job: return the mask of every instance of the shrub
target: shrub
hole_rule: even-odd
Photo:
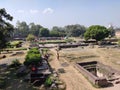
[[[18,59],[14,59],[16,60],[13,60],[10,66],[13,67],[17,67],[21,65],[21,64]]]
[[[26,56],[24,64],[26,65],[35,64],[35,65],[39,63],[40,61],[41,63],[42,58],[38,49],[39,48],[33,48],[29,50]]]
[[[22,42],[23,41],[14,41],[10,42],[10,47],[20,47]]]
[[[66,39],[65,41],[69,43],[75,41],[72,39]]]
[[[29,54],[34,53],[35,54],[39,54],[40,53],[38,49],[39,48],[33,48],[29,50],[28,53]]]
[[[48,77],[45,82],[45,85],[49,87],[50,86],[52,85],[52,79],[49,77]]]
[[[26,39],[28,41],[34,41],[35,40],[35,36],[31,34],[29,34]]]
[[[37,64],[39,61],[40,63],[41,57],[41,55],[40,54],[36,54],[32,53],[27,55],[26,56],[24,64],[26,65],[35,64]]]

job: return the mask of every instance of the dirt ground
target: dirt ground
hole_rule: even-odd
[[[4,89],[0,89],[1,90],[33,90],[33,88],[27,83],[22,80],[25,78],[21,77],[23,78],[17,78],[16,75],[16,70],[6,70],[4,71],[5,75],[3,76],[7,77],[6,86]],[[8,64],[8,65],[12,63],[12,61],[18,59],[22,64],[24,62],[27,50],[22,50],[20,51],[10,51],[8,54],[7,52],[0,54],[0,56],[6,55],[6,58],[2,59],[0,59],[0,64]],[[17,52],[24,52],[22,54],[18,54],[14,55],[12,55],[16,53]],[[23,46],[27,48],[29,46],[27,44],[23,44],[25,45]],[[34,90],[36,90],[35,88]]]
[[[27,51],[26,52],[25,50],[19,52],[22,52],[23,52],[23,54],[19,54],[12,56],[11,55],[19,51],[15,51],[11,52],[13,53],[5,54],[1,54],[1,56],[4,55],[6,55],[6,58],[0,59],[0,64],[11,64],[12,61],[18,59],[22,64],[24,62],[26,54]]]
[[[96,48],[98,47],[92,48],[87,47],[83,48],[79,47],[80,48],[76,48],[64,49],[59,52],[60,56],[60,58],[61,59],[57,60],[56,55],[56,51],[53,49],[51,49],[52,53],[54,53],[53,56],[54,59],[51,61],[50,62],[51,66],[57,70],[60,68],[64,68],[65,72],[66,73],[60,74],[60,78],[66,83],[66,88],[67,86],[66,90],[119,90],[120,88],[120,84],[115,84],[114,86],[105,88],[97,88],[93,87],[91,83],[89,82],[88,81],[74,66],[75,61],[76,62],[87,61],[92,61],[94,60],[99,61],[107,65],[111,66],[116,69],[119,70],[120,66],[119,61],[120,63],[120,57],[119,52],[120,54],[120,49],[112,48]],[[61,64],[66,63],[67,63],[67,66],[64,66]]]
[[[66,84],[66,90],[120,90],[120,84],[115,84],[114,86],[105,88],[97,88],[93,87],[91,83],[76,69],[74,65],[75,65],[76,62],[88,61],[92,61],[94,60],[102,62],[104,64],[111,66],[116,69],[119,70],[120,66],[120,49],[116,48],[98,48],[96,45],[95,48],[86,47],[82,48],[80,47],[76,48],[64,49],[60,51],[59,52],[60,57],[58,61],[57,59],[55,47],[54,49],[51,49],[51,53],[53,54],[51,57],[50,63],[51,67],[57,70],[60,68],[64,68],[65,72],[60,74],[60,79],[62,79]],[[8,62],[6,63],[12,62],[10,61],[16,58],[19,58],[21,62],[23,62],[26,54],[20,56],[16,56],[10,57],[11,54],[8,54],[6,59],[2,60],[0,60],[0,64]],[[17,86],[17,82],[19,82],[15,79],[14,83],[11,83],[11,86],[15,87]],[[17,90],[21,90],[22,87],[21,87]],[[18,85],[21,85],[21,81]],[[10,90],[10,88],[6,89],[9,90]],[[25,53],[27,52],[26,50]],[[15,82],[16,84],[14,84]],[[26,88],[25,90],[27,90]],[[65,64],[67,65],[64,65]]]
[[[16,59],[18,59],[22,64],[24,62],[27,51],[28,50],[19,50],[21,51],[17,50],[19,51],[9,51],[9,53],[5,52],[5,53],[0,54],[0,57],[4,55],[6,56],[6,58],[0,59],[0,64],[5,64],[3,63],[10,64],[11,64],[12,61]],[[22,47],[27,48],[29,47],[29,43],[28,42],[24,42],[22,46]],[[12,54],[15,54],[17,52],[23,52],[23,54],[17,54],[12,56]]]

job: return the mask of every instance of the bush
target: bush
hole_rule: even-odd
[[[18,59],[14,60],[13,60],[10,66],[11,67],[17,67],[21,65],[21,64]]]
[[[40,61],[41,63],[42,58],[38,49],[39,48],[33,48],[29,50],[26,56],[24,64],[27,65],[34,64],[37,65]]]
[[[39,48],[33,48],[29,50],[28,53],[28,54],[32,54],[30,53],[35,54],[39,54],[40,53],[38,49]]]
[[[26,39],[28,41],[34,41],[35,40],[35,36],[31,34],[29,34]]]
[[[21,47],[21,45],[22,41],[14,41],[10,42],[10,47]]]
[[[50,77],[48,77],[45,82],[45,85],[49,87],[50,86],[52,85],[52,81]]]
[[[72,39],[66,39],[65,41],[69,43],[75,41]]]
[[[27,55],[26,56],[24,64],[26,65],[35,64],[37,64],[39,61],[40,63],[41,57],[41,55],[40,54],[36,54],[32,53]]]

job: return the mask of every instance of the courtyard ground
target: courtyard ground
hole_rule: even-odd
[[[120,84],[114,84],[114,86],[105,88],[96,88],[80,73],[75,67],[75,63],[78,62],[88,61],[92,61],[94,60],[99,61],[106,65],[108,65],[118,70],[119,70],[120,66],[120,49],[118,48],[98,48],[98,46],[95,46],[95,48],[86,47],[82,48],[81,47],[75,48],[64,49],[60,51],[59,50],[60,58],[61,59],[57,60],[56,52],[55,48],[51,49],[50,53],[52,53],[50,63],[51,67],[55,69],[56,70],[60,69],[58,68],[63,68],[65,71],[65,73],[60,73],[60,79],[62,79],[66,84],[66,90],[119,90],[120,88]],[[20,79],[16,79],[14,76],[14,72],[11,79],[9,79],[11,83],[10,84],[11,87],[8,87],[5,89],[10,90],[14,88],[19,86],[18,90],[31,90],[29,88],[27,89],[25,86],[29,84],[22,82],[22,80]],[[12,60],[16,58],[19,58],[21,62],[23,62],[27,51],[24,51],[25,54],[23,55],[10,57],[10,54],[7,55],[7,58],[0,60],[0,64],[7,63],[11,63]]]
[[[96,48],[84,47],[85,48],[78,47],[80,48],[76,48],[64,49],[59,52],[60,56],[60,58],[58,61],[56,57],[56,53],[55,49],[51,49],[52,54],[53,52],[53,58],[52,56],[53,60],[51,61],[50,62],[51,66],[57,70],[60,68],[64,68],[65,72],[65,73],[60,74],[60,78],[66,83],[66,88],[67,86],[66,90],[119,90],[120,88],[120,84],[113,84],[115,85],[111,87],[101,88],[96,88],[89,82],[88,81],[75,67],[75,63],[77,62],[86,61],[92,61],[94,60],[99,61],[107,65],[111,66],[116,69],[119,70],[120,66],[119,62],[120,57],[119,52],[120,54],[120,49],[112,48],[102,48],[94,47]],[[63,65],[66,64],[68,65]]]
[[[6,79],[6,86],[2,89],[0,89],[1,90],[35,90],[37,89],[33,89],[33,87],[28,83],[23,81],[24,79],[24,77],[22,77],[18,78],[16,75],[16,71],[18,70],[14,69],[8,69],[3,72],[3,71],[1,72],[3,73],[2,76],[3,74],[5,78],[6,77],[5,81]],[[7,53],[7,52],[0,54],[1,56],[6,55],[6,58],[0,59],[0,65],[3,64],[8,64],[8,65],[12,63],[12,61],[17,59],[21,62],[19,63],[23,63],[24,62],[27,50],[22,50],[18,51],[9,51],[12,53]],[[29,45],[25,43],[23,46],[24,48],[28,48]],[[21,54],[17,54],[12,56],[12,54],[15,54],[17,52],[24,52]],[[0,74],[1,76],[1,73]]]

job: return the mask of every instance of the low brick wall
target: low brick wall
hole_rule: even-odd
[[[57,47],[61,49],[62,48],[74,48],[80,46],[87,46],[89,44],[65,44],[61,45],[57,45],[59,46]]]

